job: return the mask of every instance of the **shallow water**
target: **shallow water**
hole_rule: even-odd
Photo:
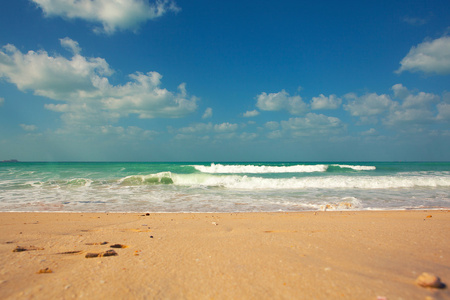
[[[145,163],[23,163],[0,163],[0,211],[71,211],[94,212],[239,212],[272,211],[336,210],[419,209],[450,208],[450,163],[397,163],[387,162],[345,163],[329,162],[307,163]]]

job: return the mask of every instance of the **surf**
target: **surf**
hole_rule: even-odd
[[[211,165],[192,165],[196,170],[203,173],[218,174],[259,174],[282,173],[303,173],[326,172],[333,167],[335,171],[347,169],[358,171],[369,171],[376,170],[376,166],[347,165],[334,164],[330,165],[324,164],[307,165],[303,164],[299,165],[283,166],[259,165],[237,165],[219,164],[211,163]]]

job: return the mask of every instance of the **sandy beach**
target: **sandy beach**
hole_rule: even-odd
[[[0,299],[272,299],[450,299],[449,285],[450,281],[450,212],[446,210],[423,211],[349,211],[341,212],[164,214],[123,213],[0,213]],[[447,288],[423,288],[414,282],[423,271],[438,275]]]

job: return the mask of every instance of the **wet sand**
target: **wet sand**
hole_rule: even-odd
[[[423,288],[414,283],[416,279],[423,271],[438,275],[444,284],[450,285],[450,212],[446,210],[423,211],[366,211],[279,213],[156,214],[134,213],[0,213],[0,299],[274,299],[450,299],[450,288]],[[102,256],[107,250],[113,250],[118,255]]]

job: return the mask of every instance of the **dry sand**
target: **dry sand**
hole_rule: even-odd
[[[450,284],[450,211],[418,211],[266,213],[169,214],[109,213],[0,213],[0,299],[7,299],[269,299],[450,299],[449,287],[441,289],[419,287],[414,281],[423,272],[435,273],[446,285]],[[100,253],[112,249],[119,255],[108,257],[85,258],[87,253]],[[30,251],[12,252],[18,245]],[[123,244],[128,248],[109,248],[113,244]],[[46,268],[53,273],[38,273]],[[72,255],[59,253],[81,251]],[[87,244],[109,242],[103,245]]]

